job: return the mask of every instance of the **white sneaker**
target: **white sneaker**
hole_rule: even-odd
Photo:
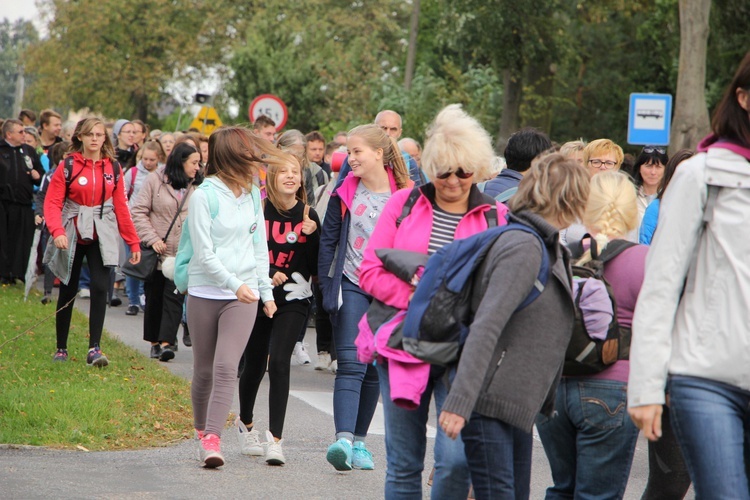
[[[292,357],[298,365],[306,365],[311,363],[311,360],[307,352],[306,347],[307,343],[297,342],[295,345]]]
[[[259,438],[259,432],[255,429],[248,431],[244,423],[243,423],[238,416],[235,421],[241,452],[243,455],[256,456],[263,456],[264,450]]]
[[[90,298],[90,290],[85,288],[81,288],[78,293],[78,296],[81,298]]]
[[[329,369],[331,362],[331,356],[327,351],[322,351],[318,353],[318,361],[314,369],[320,371]]]
[[[330,365],[329,367],[329,371],[333,374],[336,374],[337,370],[337,360],[333,360]]]
[[[283,454],[282,447],[283,439],[278,441],[277,442],[271,432],[267,430],[266,435],[267,442],[263,444],[266,449],[265,454],[265,460],[268,465],[281,465],[285,464],[285,458]]]

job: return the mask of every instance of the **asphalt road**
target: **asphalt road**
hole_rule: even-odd
[[[338,473],[325,461],[325,450],[334,439],[331,395],[334,379],[333,374],[314,370],[312,366],[294,365],[283,447],[287,463],[281,467],[267,466],[260,457],[245,457],[240,454],[235,432],[230,427],[224,431],[222,446],[227,464],[216,471],[199,467],[196,443],[190,440],[168,447],[128,451],[104,452],[61,451],[30,447],[0,446],[0,499],[73,498],[197,499],[202,498],[278,498],[291,499],[344,498],[373,499],[382,498],[385,469],[382,411],[378,410],[368,438],[368,447],[374,454],[376,470]],[[125,316],[125,306],[108,309],[105,328],[147,356],[150,345],[142,340],[142,316]],[[625,499],[639,499],[647,478],[646,442],[639,438]],[[531,498],[540,499],[551,482],[548,465],[540,441],[534,440]],[[188,379],[192,376],[192,350],[181,345],[176,359],[163,364],[175,373]],[[267,399],[268,383],[265,379],[257,401],[264,402],[256,410],[256,425],[263,430],[267,424]],[[424,497],[429,498],[430,490],[426,483],[433,462],[432,451],[434,439],[430,437],[425,461]],[[315,350],[315,330],[309,328],[306,338],[312,354]],[[88,313],[88,301],[78,299],[76,306]],[[429,426],[434,436],[435,415],[433,410]],[[239,412],[236,396],[231,411]]]

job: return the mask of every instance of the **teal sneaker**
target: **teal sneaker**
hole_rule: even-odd
[[[372,457],[372,453],[366,449],[364,441],[355,441],[353,445],[352,454],[352,466],[354,469],[367,470],[374,470],[374,463]]]
[[[334,466],[335,469],[339,471],[348,471],[352,470],[352,445],[346,438],[341,438],[328,447],[326,458],[329,463]]]

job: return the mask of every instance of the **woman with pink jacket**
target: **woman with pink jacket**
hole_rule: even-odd
[[[391,248],[433,255],[439,248],[457,239],[464,238],[485,230],[493,219],[500,225],[505,224],[506,207],[480,192],[475,183],[491,176],[489,169],[494,155],[489,135],[476,120],[465,113],[459,105],[450,105],[440,112],[429,129],[422,157],[422,165],[431,182],[418,188],[419,194],[407,216],[402,218],[403,208],[414,191],[407,189],[395,193],[387,203],[366,248],[360,274],[360,287],[388,306],[406,310],[415,288],[388,271],[376,254],[376,250]],[[431,397],[434,393],[438,414],[448,392],[443,369],[419,361],[402,352],[386,360],[380,351],[377,367],[385,417],[387,462],[385,498],[421,498],[426,440],[426,428]],[[461,439],[452,441],[439,429],[435,445],[435,472],[432,492],[443,498],[466,499],[469,491],[469,472]]]

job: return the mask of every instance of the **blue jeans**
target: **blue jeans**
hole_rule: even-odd
[[[135,305],[140,307],[141,303],[140,300],[140,296],[144,294],[144,282],[135,278],[126,275],[125,277],[127,292],[129,306]],[[130,258],[132,254],[129,246],[123,242],[125,250],[125,258],[126,260]]]
[[[627,415],[626,383],[607,380],[597,380],[581,377],[568,377],[561,380],[556,394],[555,413],[551,419],[540,415],[536,422],[538,431],[551,468],[554,486],[547,488],[546,499],[569,498],[584,499],[623,498],[628,479],[638,434],[638,430]]]
[[[671,376],[668,385],[670,400],[671,422],[679,443],[692,480],[697,498],[732,499],[750,499],[750,492],[748,484],[750,457],[750,392],[727,384],[700,378],[683,376]]]
[[[524,500],[529,498],[530,490],[531,466],[533,439],[531,434],[516,428],[498,419],[485,416],[474,412],[461,433],[463,440],[476,500],[491,499]]]
[[[377,366],[384,410],[386,432],[385,437],[387,466],[385,488],[385,500],[422,498],[422,476],[426,446],[426,428],[431,397],[434,393],[437,413],[439,414],[448,392],[443,377],[431,378],[416,410],[409,410],[396,406],[392,401],[390,395],[390,384],[387,364],[379,363]],[[469,471],[464,452],[464,445],[460,437],[455,440],[448,438],[439,427],[437,433],[434,450],[435,470],[431,494],[432,498],[466,500],[469,489]]]
[[[334,327],[334,334],[338,363],[334,387],[333,403],[334,407],[334,420],[337,439],[343,437],[352,438],[357,437],[362,438],[366,436],[379,399],[378,375],[375,366],[358,362],[355,340],[358,334],[358,323],[369,307],[372,298],[345,277],[342,280],[343,303],[336,316]]]

